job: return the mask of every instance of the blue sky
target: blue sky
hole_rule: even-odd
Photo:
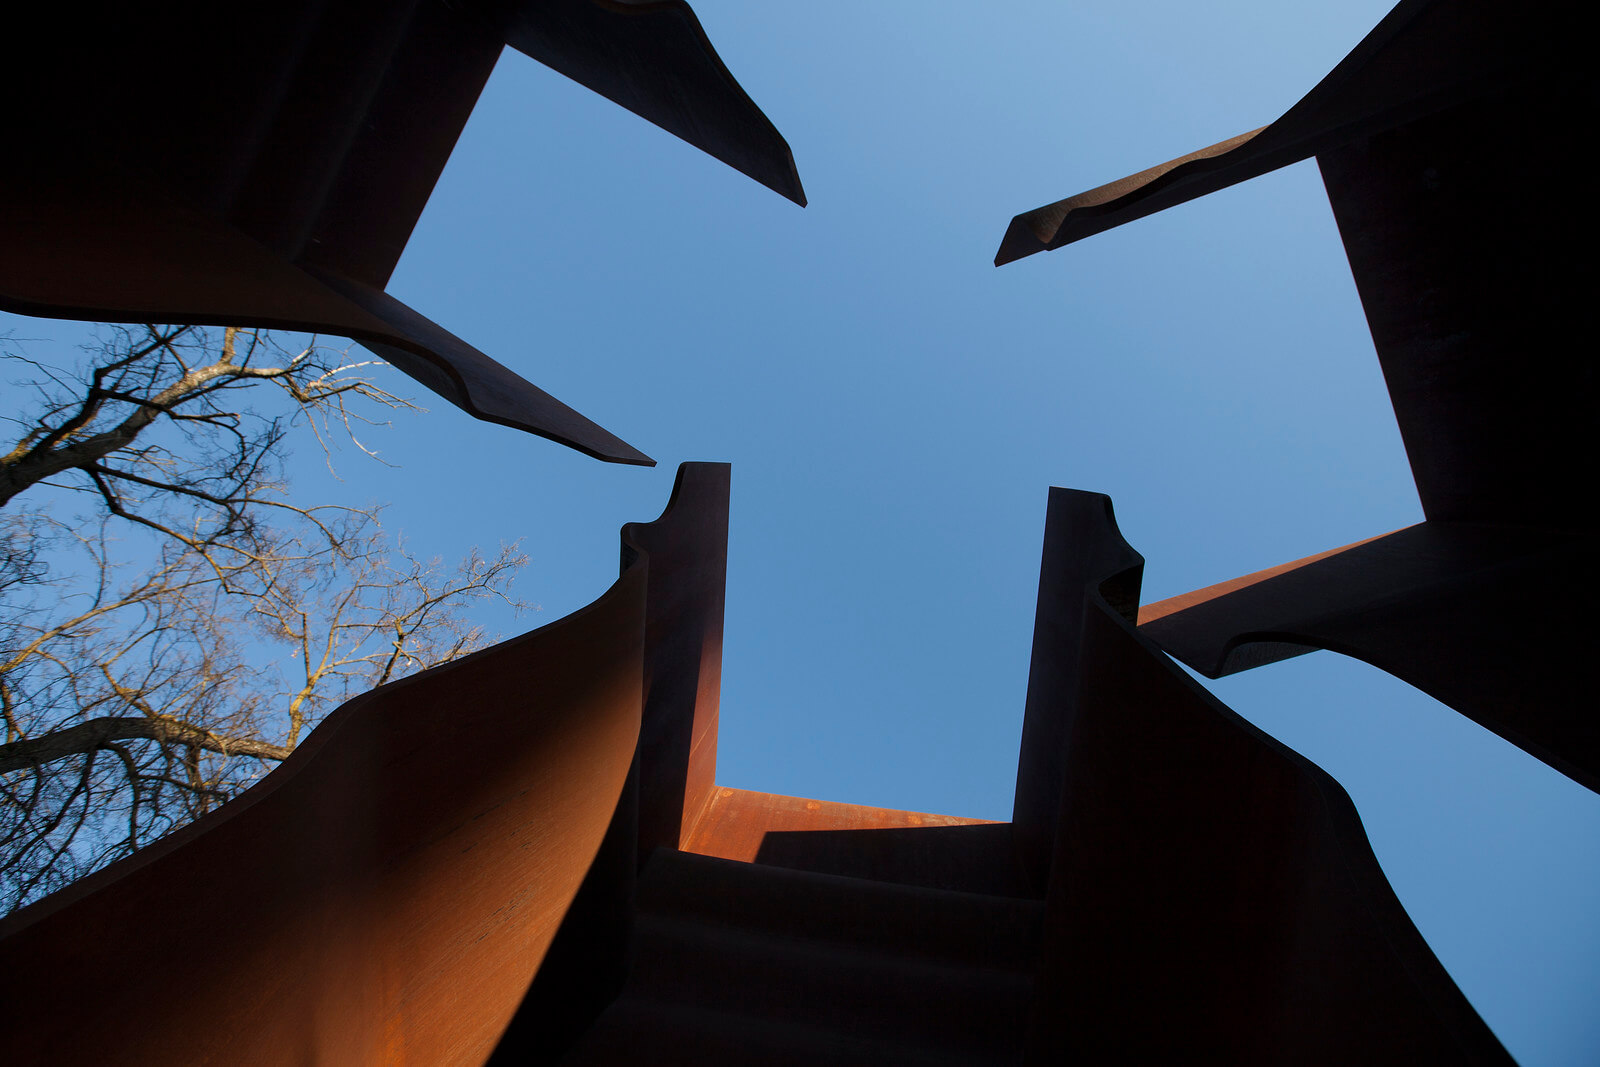
[[[307,442],[298,484],[307,496],[393,502],[388,520],[425,554],[520,538],[533,561],[519,588],[548,622],[594,599],[615,576],[618,526],[659,514],[680,460],[731,460],[734,474],[719,781],[740,787],[959,815],[1009,818],[1048,485],[1110,493],[1125,536],[1146,558],[1147,602],[1421,520],[1421,515],[1372,347],[1315,166],[1307,162],[1073,246],[996,270],[990,261],[1010,216],[1272,121],[1333,66],[1389,8],[1382,0],[1118,4],[891,2],[784,5],[695,0],[695,9],[728,66],[790,141],[812,205],[803,210],[516,53],[505,54],[404,255],[389,291],[657,458],[657,470],[613,466],[464,416],[443,402],[370,438],[393,468],[346,453],[331,484]],[[1600,799],[1391,677],[1321,652],[1209,685],[1226,702],[1333,773],[1355,798],[1380,859],[1419,927],[1492,1027],[1523,1064],[1591,1064],[1599,1057]]]

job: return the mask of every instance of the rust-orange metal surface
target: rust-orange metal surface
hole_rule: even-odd
[[[684,845],[683,851],[755,863],[770,834],[986,825],[994,825],[993,821],[832,802],[724,787],[717,788]]]
[[[644,693],[649,557],[644,545],[624,541],[629,564],[613,588],[588,608],[517,639],[363,696],[336,710],[285,763],[244,796],[156,845],[11,917],[0,928],[0,1001],[6,1017],[6,1057],[17,1063],[482,1063],[499,1041],[601,846],[634,759]],[[726,467],[712,468],[712,492],[726,489]],[[647,524],[628,529],[646,542],[663,536]],[[701,498],[690,467],[688,496]]]
[[[1332,649],[1382,668],[1466,715],[1590,789],[1600,790],[1600,723],[1582,665],[1589,655],[1588,601],[1567,595],[1566,589],[1594,586],[1593,539],[1529,527],[1431,521],[1139,609],[1142,632],[1195,670],[1215,678],[1317,649]]]
[[[695,463],[681,469],[663,518],[652,524],[631,524],[623,529],[628,542],[651,557],[652,579],[646,622],[644,719],[640,737],[637,847],[642,856],[659,846],[678,849],[711,792],[715,778],[720,698],[728,518],[731,472],[729,464]]]
[[[1210,602],[1292,572],[1329,558],[1345,554],[1351,550],[1381,539],[1389,535],[1379,535],[1262,570],[1155,602],[1139,605],[1137,613],[1137,625],[1144,627],[1201,604]],[[1274,658],[1284,658],[1295,653],[1286,652],[1284,656]],[[1146,631],[1147,636],[1154,636],[1152,631]]]
[[[0,932],[0,989],[10,1054],[24,1062],[633,1063],[991,1062],[1506,1063],[1506,1056],[1417,935],[1381,874],[1347,798],[1325,774],[1233,715],[1168,662],[1132,625],[1142,563],[1116,532],[1106,497],[1057,489],[1051,496],[1014,825],[711,786],[697,802],[715,728],[729,476],[726,465],[686,464],[661,519],[625,528],[622,578],[589,609],[494,649],[366,695],[338,710],[285,765],[239,801],[131,859],[12,917]]]
[[[778,867],[906,885],[1013,896],[1021,895],[1010,823],[801,798],[726,787],[716,788],[683,847],[687,852]]]
[[[727,464],[687,463],[680,467],[669,502],[657,521],[624,526],[621,570],[626,575],[642,553],[649,558],[649,587],[644,620],[642,727],[625,788],[615,803],[607,833],[543,964],[494,1050],[493,1064],[549,1062],[575,1040],[621,989],[628,969],[638,866],[655,847],[676,848],[709,791],[715,770],[729,497],[731,470]]]
[[[1507,1056],[1427,948],[1383,877],[1348,798],[1327,775],[1234,715],[1172,665],[1134,626],[1142,562],[1117,533],[1106,497],[1055,489],[1051,497],[1014,825],[717,787],[686,832],[682,852],[659,846],[647,859],[625,911],[568,918],[561,935],[603,943],[595,928],[629,927],[629,950],[613,955],[603,994],[563,1003],[582,1023],[544,1028],[517,1048],[537,1060],[587,1066],[641,1063],[923,1063],[1195,1062],[1328,1064],[1509,1063]],[[666,796],[666,812],[679,818],[678,797]]]
[[[14,915],[0,930],[0,1002],[5,1005],[7,1058],[12,1062],[80,1064],[482,1062],[516,1007],[597,850],[628,769],[638,730],[646,568],[639,566],[592,606],[547,628],[355,699],[331,715],[284,764],[243,797],[133,857]]]
[[[1556,490],[1582,484],[1580,356],[1562,350],[1508,382],[1500,366],[1519,307],[1548,318],[1573,290],[1519,277],[1517,211],[1476,237],[1464,227],[1519,172],[1550,184],[1575,149],[1513,131],[1515,106],[1539,98],[1551,26],[1481,0],[1404,0],[1356,52],[1277,124],[1016,221],[1001,256],[1066,242],[1309,154],[1318,155],[1379,349],[1429,522],[1158,605],[1135,627],[1142,561],[1116,529],[1108,497],[1062,489],[1051,492],[1012,823],[995,823],[716,787],[729,468],[686,463],[660,520],[625,528],[621,578],[595,605],[537,632],[349,702],[257,788],[203,821],[0,924],[0,987],[7,1055],[22,1062],[633,1063],[955,1063],[1506,1064],[1510,1059],[1429,951],[1383,877],[1348,798],[1329,776],[1230,712],[1165,658],[1152,635],[1213,673],[1323,645],[1371,658],[1561,765],[1593,768],[1594,732],[1550,695],[1575,678],[1583,601],[1549,604],[1563,577],[1588,574],[1593,524]],[[223,155],[198,201],[167,195],[171,175],[81,173],[38,188],[38,210],[0,218],[38,259],[11,282],[62,298],[98,286],[103,307],[151,309],[175,292],[266,324],[337,322],[468,408],[614,459],[630,455],[497,374],[503,371],[381,292],[409,225],[365,216],[343,196],[366,180]],[[590,14],[680,13],[681,5],[580,0],[480,7],[505,22],[455,24],[452,6],[331,4],[327,38],[291,26],[262,49],[360,40],[352,85],[390,68],[406,87],[441,85],[436,107],[463,116],[505,35],[534,55]],[[291,93],[257,125],[222,124],[247,143],[281,120],[326,140],[340,123]],[[454,136],[436,115],[434,140],[394,201],[418,210]],[[1525,150],[1504,157],[1462,141],[1480,119]],[[130,281],[117,243],[133,235],[157,261]],[[450,37],[460,69],[435,70],[424,26]],[[1483,277],[1503,282],[1513,308],[1497,320]],[[614,99],[650,84],[611,72]],[[193,267],[223,261],[251,284]],[[1559,128],[1560,109],[1531,123],[1541,136]]]

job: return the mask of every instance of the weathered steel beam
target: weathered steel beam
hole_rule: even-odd
[[[799,202],[805,201],[787,144],[732,78],[682,0],[640,5],[600,0],[297,0],[224,5],[132,5],[105,3],[40,8],[3,74],[11,102],[8,164],[0,173],[0,308],[19,313],[91,320],[174,322],[300,329],[353,337],[470,414],[552,439],[605,461],[650,465],[648,457],[382,291],[506,41]]]
[[[1088,191],[1014,217],[994,261],[998,265],[1060,247],[1385,130],[1470,99],[1492,94],[1509,81],[1540,71],[1571,42],[1563,41],[1557,12],[1532,12],[1484,0],[1402,0],[1333,71],[1287,112],[1271,124]]]
[[[1240,579],[1249,589],[1214,587],[1167,604],[1147,632],[1194,668],[1215,675],[1314,647],[1334,648],[1382,666],[1592,788],[1600,787],[1600,735],[1584,699],[1582,607],[1594,591],[1595,524],[1585,492],[1597,459],[1592,427],[1596,371],[1576,318],[1590,301],[1588,275],[1572,267],[1568,249],[1593,245],[1598,232],[1592,198],[1572,194],[1574,176],[1590,167],[1579,131],[1596,121],[1594,76],[1568,6],[1548,3],[1511,7],[1486,0],[1403,0],[1340,65],[1279,120],[1266,128],[1014,219],[997,263],[1068,243],[1300,159],[1315,155],[1360,295],[1427,523],[1291,571]],[[1494,565],[1475,546],[1516,545]]]
[[[19,1062],[158,1064],[217,1062],[260,1063],[483,1062],[500,1042],[576,897],[598,866],[634,761],[645,698],[645,664],[677,651],[647,637],[653,591],[681,607],[671,564],[655,575],[646,544],[707,527],[697,505],[727,487],[726,467],[685,465],[674,505],[655,523],[627,527],[623,574],[605,595],[569,617],[481,652],[360,696],[333,712],[282,765],[242,797],[127,859],[0,921],[0,987],[8,1056]],[[636,856],[632,838],[625,840],[613,895],[627,901]]]
[[[1027,1062],[1190,1062],[1330,1064],[1512,1063],[1433,955],[1384,878],[1348,796],[1329,775],[1245,721],[1184,675],[1133,624],[1143,559],[1121,538],[1105,496],[1054,488],[1047,523],[1026,728],[1041,739],[1040,717],[1059,715],[1053,750],[1034,756],[1060,761],[1056,774],[1019,773],[1018,811],[1040,808],[1026,793],[1051,780],[1061,782],[1051,831],[1045,928]]]
[[[1521,527],[1429,521],[1400,531],[1140,608],[1140,631],[1193,669],[1214,678],[1319,649],[1331,649],[1379,667],[1495,732],[1589,789],[1600,791],[1600,722],[1583,665],[1591,643],[1588,600],[1571,592],[1595,586],[1594,540]]]

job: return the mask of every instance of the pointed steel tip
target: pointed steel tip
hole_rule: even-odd
[[[594,427],[598,434],[610,439],[602,443],[591,437],[586,441],[579,441],[567,436],[557,436],[542,430],[524,426],[519,428],[526,429],[538,436],[542,436],[606,463],[644,467],[657,467],[656,460],[600,427]]]
[[[994,266],[999,267],[1044,250],[1048,247],[1036,237],[1023,220],[1022,216],[1016,216],[1010,223],[994,258]]]
[[[785,198],[803,208],[808,205],[808,200],[797,171],[791,160],[788,172],[780,182],[762,182],[769,188]]]

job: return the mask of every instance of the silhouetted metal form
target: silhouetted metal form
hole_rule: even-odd
[[[727,467],[703,464],[681,470],[673,501],[656,523],[625,528],[622,577],[591,606],[522,637],[358,697],[332,713],[284,763],[243,796],[158,843],[0,922],[0,992],[8,1059],[18,1063],[481,1063],[495,1047],[591,866],[632,772],[642,716],[664,653],[647,620],[670,610],[721,623],[721,570],[711,591],[700,571],[651,562],[648,545],[698,533],[706,518],[681,505],[680,492],[721,494],[725,532]],[[667,652],[688,654],[688,627],[675,631]],[[706,658],[714,677],[720,661],[714,640]],[[712,591],[715,601],[697,606],[697,594]]]
[[[637,875],[631,961],[615,998],[571,1015],[599,1013],[565,1054],[534,1060],[584,1066],[646,1062],[801,1064],[830,1063],[1510,1063],[1509,1058],[1440,967],[1386,884],[1347,797],[1331,778],[1231,713],[1170,664],[1133,626],[1142,562],[1117,533],[1107,497],[1056,489],[1051,494],[1014,823],[985,823],[718,788],[674,849],[659,848]],[[503,1046],[497,1062],[520,1062],[532,1045]]]
[[[1119,536],[1106,496],[1056,489],[1051,491],[1015,816],[1023,863],[1048,872],[1046,922],[1027,1062],[1333,1064],[1512,1063],[1429,950],[1385,880],[1348,796],[1329,775],[1237,716],[1178,669],[1134,625],[1144,560]]]
[[[1143,561],[1119,536],[1105,496],[1051,491],[1014,823],[998,823],[766,794],[714,785],[729,478],[727,465],[686,464],[661,519],[623,528],[623,577],[591,607],[521,638],[358,698],[336,712],[258,787],[182,832],[0,923],[0,1000],[9,1054],[20,1062],[147,1063],[983,1064],[1076,1062],[1382,1064],[1511,1062],[1423,943],[1384,879],[1347,797],[1327,775],[1234,715],[1176,669],[1133,625]]]
[[[1575,131],[1596,120],[1593,67],[1567,4],[1506,5],[1483,0],[1404,0],[1335,70],[1275,124],[1013,219],[996,264],[1067,244],[1312,155],[1319,165],[1366,313],[1427,520],[1421,525],[1150,606],[1142,616],[1152,637],[1194,669],[1214,677],[1319,648],[1332,648],[1384,668],[1479,722],[1591,789],[1600,789],[1600,723],[1581,673],[1596,550],[1593,510],[1581,488],[1593,480],[1594,365],[1575,317],[1590,301],[1588,276],[1571,267],[1568,248],[1587,246],[1596,235],[1592,198],[1560,194],[1589,163]]]
[[[1174,666],[1135,624],[1143,562],[1118,534],[1107,497],[1059,489],[1050,498],[1013,822],[1000,823],[789,797],[715,785],[729,468],[687,463],[660,520],[623,529],[622,578],[593,605],[544,629],[350,701],[254,790],[166,840],[0,922],[0,1024],[12,1059],[78,1063],[284,1062],[874,1064],[982,1063],[1505,1064],[1511,1061],[1422,941],[1381,873],[1348,798],[1330,777],[1230,712]],[[1537,513],[1505,470],[1477,464],[1476,422],[1498,411],[1479,385],[1505,323],[1448,286],[1456,266],[1430,242],[1468,243],[1455,227],[1488,174],[1518,174],[1518,163],[1461,148],[1458,135],[1475,121],[1507,133],[1507,93],[1538,96],[1514,63],[1477,88],[1451,57],[1495,40],[1517,54],[1528,34],[1501,33],[1483,6],[1406,3],[1335,73],[1367,103],[1347,111],[1330,89],[1316,114],[1366,115],[1356,141],[1316,142],[1349,183],[1329,186],[1351,251],[1430,518],[1421,526],[1190,596],[1149,628],[1224,667],[1247,659],[1249,649],[1203,640],[1245,626],[1251,640],[1321,640],[1368,657],[1372,641],[1393,645],[1396,672],[1457,693],[1477,714],[1582,769],[1568,715],[1539,716],[1524,702],[1483,711],[1482,663],[1445,661],[1437,646],[1507,649],[1513,667],[1564,654],[1571,632],[1559,607],[1548,627],[1513,605],[1585,552],[1590,531],[1563,497]],[[1291,138],[1285,128],[1087,205],[1136,213],[1183,184]],[[1526,374],[1503,390],[1511,418],[1539,391]],[[1406,35],[1441,24],[1460,49],[1420,45]],[[1391,108],[1386,87],[1395,79],[1424,88]],[[1416,302],[1437,282],[1437,316],[1417,318]],[[1410,153],[1430,161],[1422,172],[1384,163]],[[1566,384],[1539,394],[1570,415]],[[1568,149],[1554,145],[1527,165],[1534,174]],[[1426,200],[1401,213],[1386,196]]]
[[[36,6],[27,36],[15,36],[4,76],[10,103],[7,162],[0,175],[0,306],[12,312],[93,320],[178,322],[302,329],[350,336],[473,416],[544,436],[604,460],[650,465],[651,459],[384,292],[389,277],[495,62],[507,43],[797,201],[805,201],[787,144],[723,66],[686,2],[640,3],[611,0],[258,0],[218,5],[89,4]]]

